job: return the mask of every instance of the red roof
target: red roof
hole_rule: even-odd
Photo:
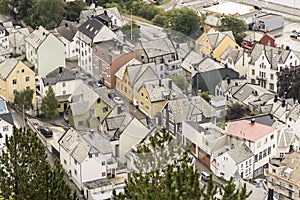
[[[227,132],[225,132],[229,135],[232,135],[237,137],[240,138],[255,142],[256,141],[265,136],[271,133],[276,130],[276,128],[262,124],[256,122],[252,124],[251,123],[250,121],[246,120],[241,120],[237,121],[229,122],[228,125],[229,126]]]

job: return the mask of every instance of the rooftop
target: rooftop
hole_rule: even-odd
[[[19,61],[15,58],[9,58],[11,59],[6,59],[4,62],[0,63],[0,77],[4,80],[6,80],[12,71],[20,61]]]
[[[27,42],[36,49],[36,47],[37,49],[47,37],[49,35],[49,31],[48,31],[44,28],[45,27],[39,26],[37,30],[35,30],[25,39],[26,41]]]
[[[94,18],[90,18],[92,19],[89,19],[78,28],[78,30],[87,36],[91,39],[95,39],[94,38],[105,25],[101,22],[98,20]]]
[[[239,14],[245,14],[250,12],[255,9],[252,7],[254,6],[249,6],[242,4],[231,2],[227,2],[212,6],[204,9],[204,11],[211,13],[212,13],[220,15],[234,15],[232,16]]]
[[[253,123],[252,123],[247,120],[240,120],[238,121],[232,121],[228,123],[228,127],[226,133],[233,136],[244,139],[254,142],[269,134],[274,132],[276,129],[276,128],[258,123],[257,122]]]
[[[162,55],[177,53],[175,48],[171,40],[167,38],[162,38],[158,39],[144,42],[141,42],[141,45],[145,52],[148,58],[151,58],[156,57]]]

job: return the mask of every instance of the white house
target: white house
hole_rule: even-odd
[[[5,139],[7,135],[8,139],[13,133],[13,128],[14,122],[12,116],[7,107],[6,102],[5,100],[1,99],[0,100],[0,152],[5,146]]]
[[[4,26],[0,25],[0,46],[1,46],[5,49],[9,50],[9,39],[8,37],[9,35]]]
[[[71,128],[65,132],[65,133],[59,140],[60,162],[64,170],[68,173],[69,177],[81,191],[84,187],[84,183],[101,179],[114,178],[116,174],[117,163],[112,154],[111,147],[109,141],[102,136],[98,132],[92,131],[88,132],[82,131],[80,132],[72,128]]]
[[[26,53],[26,58],[34,67],[36,72],[42,77],[46,75],[51,71],[59,67],[65,67],[65,53],[64,46],[63,42],[51,33],[41,26],[39,28],[31,33],[25,40],[26,44],[25,43]]]
[[[263,169],[268,166],[268,162],[270,157],[274,156],[276,152],[278,134],[277,133],[277,129],[271,126],[266,125],[256,122],[255,123],[255,119],[251,120],[252,121],[247,120],[243,120],[233,121],[229,122],[226,127],[226,133],[231,140],[239,140],[244,142],[254,154],[253,177],[263,173]]]
[[[291,67],[298,66],[300,63],[299,57],[297,55],[294,51],[288,48],[276,47],[267,46],[260,44],[255,44],[255,45],[250,53],[250,58],[248,76],[247,75],[248,82],[251,82],[253,84],[258,84],[263,87],[271,91],[277,92],[277,72],[280,72],[283,68],[287,67]]]
[[[231,177],[235,177],[237,173],[243,179],[251,179],[253,174],[254,159],[254,155],[252,151],[250,150],[248,146],[243,143],[242,143],[234,147],[233,147],[216,157],[212,160],[210,168],[215,175],[219,177],[223,178],[229,181]]]
[[[78,29],[75,22],[68,21],[66,20],[62,20],[58,27],[56,28],[55,29],[58,34],[59,32],[59,39],[64,43],[65,49],[65,58],[68,59],[73,59],[77,60],[78,58],[78,38],[77,33]]]
[[[111,40],[115,38],[117,38],[116,34],[96,18],[93,18],[89,19],[78,28],[78,41],[79,39],[78,46],[79,50],[78,61],[78,65],[87,73],[93,76],[92,59],[92,47],[93,43],[98,42]]]

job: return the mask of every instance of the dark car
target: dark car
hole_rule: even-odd
[[[262,10],[263,9],[259,6],[255,5],[254,6],[253,5],[254,9],[258,10]]]
[[[49,138],[53,136],[53,134],[52,130],[48,127],[41,127],[40,129],[40,133],[47,138]]]
[[[290,37],[296,39],[300,39],[300,33],[298,32],[294,32],[294,33],[290,35]]]

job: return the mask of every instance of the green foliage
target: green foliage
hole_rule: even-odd
[[[246,35],[247,26],[246,26],[242,20],[238,19],[235,17],[230,15],[226,15],[221,19],[223,30],[231,30],[235,38],[237,43],[240,44],[242,40]]]
[[[248,108],[242,104],[238,103],[235,103],[228,105],[228,109],[226,111],[226,115],[225,119],[228,120],[236,119],[244,117],[250,115],[251,112],[250,112],[249,108]]]
[[[10,0],[0,0],[0,13],[5,15],[10,14],[11,11],[9,7]]]
[[[200,91],[199,96],[201,96],[205,101],[210,102],[211,98],[209,95],[210,94],[206,91],[202,92],[201,93]]]
[[[139,28],[137,24],[133,21],[132,24],[132,42],[137,41],[135,42],[139,41],[140,37],[141,37],[141,33]],[[131,41],[131,24],[129,23],[125,24],[121,29],[121,30],[125,35],[127,39],[127,40]]]
[[[183,75],[173,76],[175,75],[169,75],[165,77],[172,79],[173,83],[174,83],[181,89],[184,94],[188,94],[188,90],[189,84],[186,79]]]
[[[24,109],[27,110],[31,109],[33,107],[32,102],[33,98],[34,90],[30,89],[26,89],[19,92],[17,91],[15,95],[14,101],[14,105],[20,110],[23,110],[23,105],[24,107]]]
[[[240,191],[240,189],[236,189],[236,185],[233,182],[233,178],[231,178],[229,182],[224,186],[222,186],[222,189],[220,191],[222,196],[222,200],[230,200],[234,199],[237,200],[244,200],[248,198],[249,198],[253,191],[247,192],[246,188],[246,184],[244,184]]]
[[[49,199],[59,199],[63,200],[76,199],[78,198],[72,194],[70,189],[63,180],[64,173],[58,161],[56,161],[52,169],[50,165],[46,159],[47,155],[45,151],[45,148],[37,137],[35,133],[30,130],[20,129],[14,127],[13,134],[10,138],[6,137],[6,151],[2,151],[2,155],[0,158],[0,177],[1,175],[0,185],[5,200],[11,197],[16,200],[30,199],[32,200]]]
[[[300,68],[298,67],[293,68],[285,67],[287,68],[283,68],[280,72],[277,73],[278,79],[277,85],[278,89],[278,93],[280,97],[291,98],[300,101]]]
[[[122,7],[123,6],[117,3],[113,2],[112,3],[108,3],[106,4],[106,8],[118,7],[117,8],[120,13],[124,13],[127,11]]]
[[[146,4],[145,2],[139,1],[137,1],[132,3],[132,14],[135,15],[142,17],[148,20],[152,20],[155,16],[161,12],[162,12],[162,10],[154,5],[152,4]]]
[[[46,90],[46,95],[42,100],[42,105],[41,110],[44,116],[49,119],[52,119],[58,116],[58,110],[57,112],[58,104],[58,100],[56,99],[54,91],[51,85],[48,88],[47,92]]]
[[[73,1],[66,3],[66,19],[72,21],[77,21],[79,17],[80,13],[86,6],[86,4],[81,0],[76,0],[74,1]]]

